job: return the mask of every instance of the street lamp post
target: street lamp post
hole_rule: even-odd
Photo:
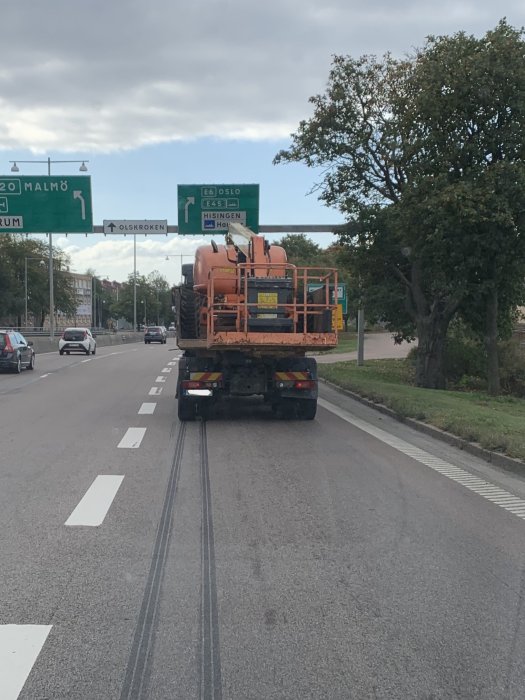
[[[146,328],[147,324],[147,304],[146,299],[142,299],[144,300],[141,300],[141,304],[144,304],[144,325]]]
[[[48,232],[49,240],[49,308],[50,336],[51,340],[54,340],[54,291],[53,268],[52,234],[53,232]],[[81,163],[79,170],[86,173],[87,169],[85,163],[90,161],[84,160],[53,160],[49,157],[45,160],[30,160],[8,161],[12,163],[11,172],[20,172],[17,163],[47,163],[48,169],[48,176],[51,176],[51,163]]]
[[[183,257],[188,257],[192,259],[194,258],[194,254],[166,254],[165,259],[165,260],[169,260],[169,258],[174,257],[179,257],[180,259],[180,273],[182,270]]]

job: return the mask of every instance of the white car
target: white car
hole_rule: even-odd
[[[72,352],[82,352],[86,354],[95,354],[96,350],[96,341],[88,328],[66,328],[63,333],[59,341],[59,354],[62,355],[65,353],[69,355]]]

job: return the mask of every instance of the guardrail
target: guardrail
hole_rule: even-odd
[[[49,337],[50,333],[49,329],[38,327],[33,327],[13,326],[9,325],[5,326],[10,330],[13,330],[19,332],[26,337]],[[91,332],[97,336],[124,334],[132,334],[135,332],[131,329],[114,329],[96,328],[90,327]],[[54,330],[54,337],[60,338],[66,328],[65,326]]]

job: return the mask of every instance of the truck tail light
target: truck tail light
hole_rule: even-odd
[[[312,380],[297,380],[294,384],[294,388],[296,389],[309,390],[316,388],[315,387],[316,382]]]

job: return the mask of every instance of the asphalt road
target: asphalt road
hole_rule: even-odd
[[[95,357],[39,355],[35,371],[0,377],[0,698],[32,700],[217,699],[315,698],[338,699],[525,698],[525,481],[416,432],[325,387],[315,422],[276,419],[258,400],[226,402],[207,423],[178,424],[174,396],[178,352],[170,339],[167,344],[99,348]]]

